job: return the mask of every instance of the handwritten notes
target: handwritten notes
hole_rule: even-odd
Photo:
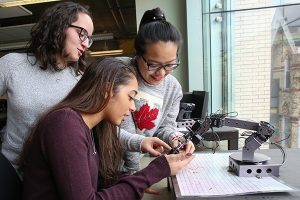
[[[260,178],[252,177],[240,177],[228,171],[228,165],[229,153],[217,153],[215,154],[197,154],[193,161],[190,163],[188,167],[176,176],[177,181],[181,192],[181,196],[216,196],[239,195],[255,193],[275,192],[292,191],[293,189],[272,177],[264,177]]]

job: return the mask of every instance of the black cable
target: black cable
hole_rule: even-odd
[[[282,158],[282,163],[281,164],[283,165],[285,163],[287,156],[285,149],[284,150],[283,146],[279,145],[281,144],[273,143],[274,142],[268,144],[274,145],[281,151],[283,159]]]
[[[219,144],[221,140],[220,139],[219,135],[214,131],[213,127],[211,127],[212,133],[215,139],[214,142],[215,140],[216,146],[215,148],[212,148],[213,150],[212,149],[213,153],[214,154],[216,150],[220,145]]]
[[[238,112],[232,112],[222,113],[220,109],[215,112],[216,113],[211,113],[209,117],[217,122],[215,123],[217,124],[213,124],[217,127],[219,126],[219,120],[220,122],[223,118],[228,117],[236,117],[238,116]],[[218,134],[213,129],[213,127],[211,127],[212,133],[215,139],[216,140],[212,140],[215,142],[216,146],[214,148],[210,148],[208,149],[212,149],[212,150],[214,154],[216,150],[220,145],[221,140]],[[220,126],[222,126],[221,124]]]
[[[277,144],[290,138],[290,133],[287,137],[281,140],[274,142],[272,142]]]
[[[283,141],[288,140],[290,137],[290,133],[287,137],[278,141],[269,143],[269,144],[274,145],[281,151],[283,157],[282,164],[282,166],[285,162],[287,157],[287,154],[285,150],[282,145],[278,144],[281,143]]]

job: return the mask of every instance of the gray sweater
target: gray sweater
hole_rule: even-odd
[[[170,145],[170,139],[173,134],[175,134],[177,125],[176,120],[179,110],[180,101],[182,97],[182,89],[180,84],[175,77],[170,74],[166,76],[164,80],[158,85],[150,85],[143,80],[138,72],[138,93],[135,100],[136,111],[122,123],[121,132],[128,132],[136,135],[140,135],[148,137],[156,136]],[[135,171],[139,169],[139,165],[141,153],[137,152],[132,152],[126,151],[124,157],[124,171]],[[129,63],[131,59],[122,57],[121,60]],[[134,69],[138,69],[136,65]]]
[[[11,53],[0,58],[0,95],[3,96],[3,95],[7,96],[7,120],[6,129],[4,132],[2,148],[2,152],[12,163],[16,167],[16,159],[21,151],[24,140],[28,134],[29,130],[39,117],[66,96],[66,95],[74,86],[77,83],[81,76],[76,76],[74,70],[67,68],[61,71],[54,71],[53,69],[41,70],[38,64],[34,65],[30,64],[35,62],[34,57],[27,57],[27,54]]]

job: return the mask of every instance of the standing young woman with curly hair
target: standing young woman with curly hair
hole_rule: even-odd
[[[5,128],[3,137],[2,152],[16,168],[16,161],[21,151],[24,140],[27,136],[29,130],[36,120],[39,117],[66,96],[78,81],[86,68],[84,60],[85,52],[92,43],[91,36],[94,28],[90,12],[84,7],[76,3],[70,2],[64,2],[55,5],[44,12],[40,19],[33,27],[31,33],[31,38],[28,45],[27,53],[11,53],[4,56],[0,59],[0,96],[7,96],[7,123]]]

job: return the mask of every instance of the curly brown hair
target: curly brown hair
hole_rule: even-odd
[[[57,55],[67,56],[63,54],[64,47],[64,43],[66,36],[66,29],[74,22],[78,19],[78,13],[84,13],[91,17],[91,13],[87,10],[89,9],[77,3],[71,2],[63,2],[57,4],[52,7],[48,8],[43,14],[39,20],[33,27],[31,31],[31,38],[28,44],[27,53],[28,56],[34,56],[36,60],[34,64],[39,63],[41,69],[45,70],[50,67],[57,71],[61,70],[57,65]],[[86,64],[84,60],[85,56],[86,55],[82,55],[77,62],[69,63],[70,66],[73,67],[77,75],[85,71],[86,67]]]

